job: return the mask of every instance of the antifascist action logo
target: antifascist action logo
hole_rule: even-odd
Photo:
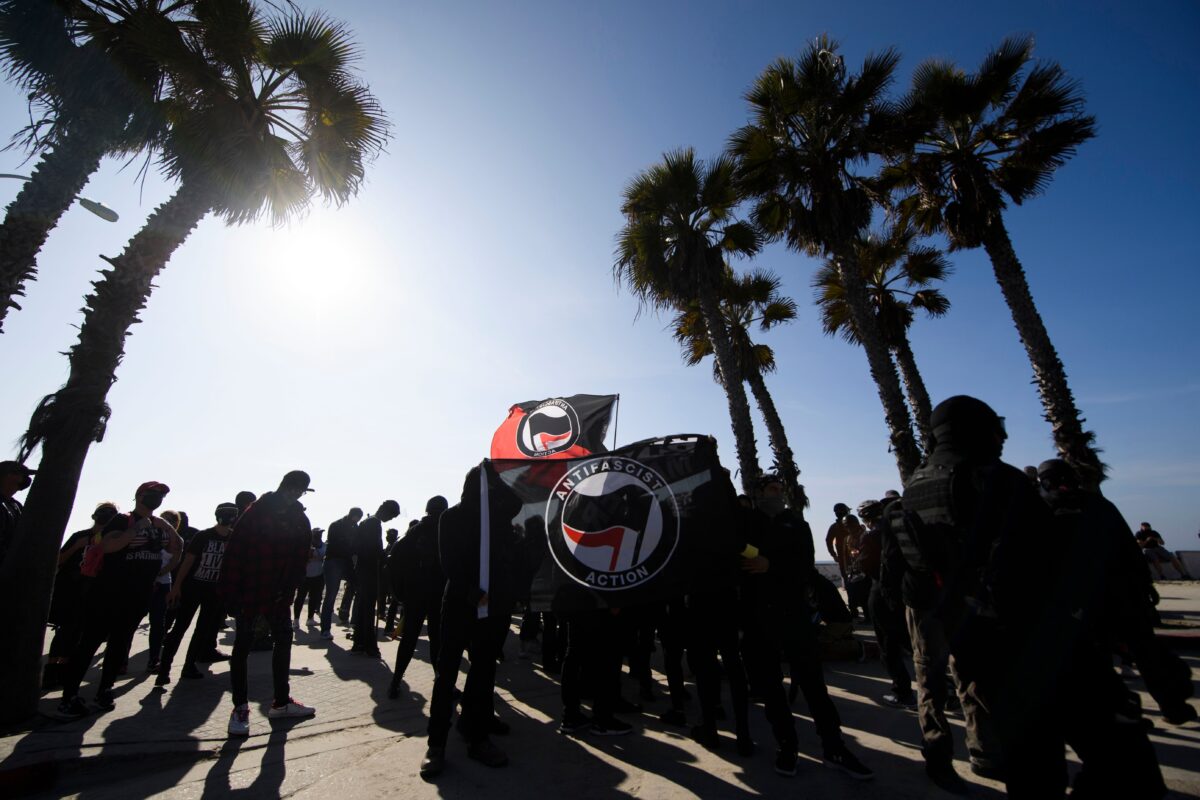
[[[675,498],[669,486],[656,471],[630,458],[600,457],[581,463],[561,478],[552,491],[546,508],[547,533],[551,554],[560,568],[576,582],[597,590],[620,590],[635,587],[651,579],[667,565],[675,551],[679,538],[679,514]]]
[[[562,399],[554,398],[543,402],[521,419],[516,432],[516,446],[526,456],[532,458],[544,458],[571,448],[580,436],[580,421],[577,413],[571,405]]]

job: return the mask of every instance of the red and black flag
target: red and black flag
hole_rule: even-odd
[[[607,450],[604,443],[618,395],[575,395],[521,403],[510,407],[507,418],[493,436],[490,456],[492,460],[559,459],[590,455]]]
[[[731,518],[736,494],[717,457],[715,439],[693,435],[643,441],[600,454],[566,458],[496,462],[496,472],[525,503],[515,522],[522,525],[535,571],[531,595],[535,608],[563,613],[598,607],[627,607],[674,598],[698,585],[730,580],[737,550]]]

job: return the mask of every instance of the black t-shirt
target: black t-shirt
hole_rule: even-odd
[[[169,537],[165,521],[162,528],[155,525],[153,517],[143,517],[131,513],[118,515],[104,528],[104,534],[125,531],[132,527],[136,532],[129,544],[120,550],[106,554],[100,578],[106,586],[122,586],[132,590],[149,589],[163,566],[161,552],[168,547]]]
[[[356,524],[348,517],[343,517],[330,524],[328,531],[326,559],[342,558],[349,558],[354,555]]]
[[[1165,542],[1160,534],[1152,529],[1139,529],[1135,534],[1135,538],[1143,548],[1159,546],[1164,546]]]
[[[86,543],[94,534],[90,528],[70,534],[59,551],[64,552],[74,546],[82,540],[85,544],[59,565],[56,580],[79,577]]]
[[[19,523],[23,508],[20,502],[12,498],[0,498],[0,563],[2,565],[9,548],[16,534],[17,527]]]
[[[208,585],[215,584],[219,579],[226,546],[229,540],[228,535],[222,537],[215,527],[195,534],[187,544],[185,553],[195,557],[186,580]]]
[[[367,566],[378,566],[382,558],[383,551],[382,546],[383,534],[382,523],[378,518],[372,515],[364,519],[357,527],[354,544],[354,553],[358,558],[357,566],[361,568]]]

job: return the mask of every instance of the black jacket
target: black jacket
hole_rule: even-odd
[[[476,606],[484,593],[480,584],[480,468],[476,467],[467,474],[460,502],[443,513],[439,522],[438,547],[442,568],[446,577],[445,602]],[[488,477],[489,501],[490,561],[488,596],[490,616],[508,614],[521,591],[520,545],[511,522],[521,508],[521,501],[495,474],[489,465],[483,469]]]

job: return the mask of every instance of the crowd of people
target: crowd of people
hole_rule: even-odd
[[[1168,563],[1185,572],[1146,523],[1135,537],[1111,502],[1084,487],[1066,461],[1048,459],[1030,476],[1000,460],[1006,436],[1002,418],[980,400],[960,395],[938,405],[930,422],[937,442],[905,487],[851,507],[839,503],[825,542],[842,575],[847,600],[817,571],[803,488],[769,475],[734,503],[713,523],[735,531],[732,550],[714,555],[705,580],[647,606],[569,611],[530,594],[544,551],[545,526],[537,516],[514,524],[522,504],[487,462],[468,471],[458,504],[435,495],[403,534],[383,527],[401,513],[396,501],[386,500],[369,516],[356,507],[324,529],[312,527],[300,500],[311,488],[308,474],[294,470],[260,498],[247,491],[215,507],[213,526],[197,532],[180,513],[156,513],[171,489],[157,480],[138,485],[130,512],[109,501],[95,507],[92,526],[66,538],[50,619],[55,629],[44,671],[44,689],[62,691],[57,715],[68,720],[90,713],[79,688],[96,653],[106,643],[94,704],[112,709],[114,680],[127,669],[132,635],[150,616],[150,669],[159,688],[171,683],[174,658],[195,621],[179,676],[203,678],[198,664],[229,659],[232,702],[228,733],[245,737],[251,730],[246,663],[251,648],[270,646],[274,695],[268,717],[308,717],[316,712],[289,694],[290,648],[302,618],[332,640],[334,612],[353,627],[353,652],[377,658],[381,618],[385,637],[399,638],[388,701],[401,701],[418,640],[426,628],[434,683],[421,776],[433,781],[446,767],[446,743],[456,705],[469,757],[497,768],[508,756],[493,740],[509,729],[493,708],[497,658],[519,612],[519,653],[560,679],[562,735],[626,736],[635,729],[624,717],[644,707],[622,695],[620,677],[625,661],[643,702],[654,697],[650,655],[659,648],[669,692],[663,723],[688,726],[684,661],[694,678],[699,710],[689,732],[702,746],[716,747],[726,718],[722,694],[727,685],[738,752],[748,757],[758,749],[748,726],[752,706],[761,702],[773,736],[775,771],[795,775],[799,748],[792,702],[802,693],[828,765],[860,780],[874,772],[846,744],[821,666],[835,630],[846,631],[859,614],[872,625],[891,687],[877,699],[883,706],[916,711],[927,775],[940,788],[962,793],[967,786],[954,767],[950,710],[962,713],[971,771],[1004,781],[1012,797],[1062,796],[1067,789],[1066,746],[1082,760],[1072,796],[1161,797],[1166,791],[1138,698],[1113,668],[1113,658],[1138,669],[1168,723],[1194,721],[1190,669],[1155,636],[1152,569]],[[232,617],[232,653],[219,652],[216,638]],[[5,462],[2,487],[16,486],[26,474]],[[457,682],[464,652],[470,669],[461,692]],[[489,558],[481,565],[481,530],[487,530]],[[481,521],[481,487],[488,498],[486,525]]]

